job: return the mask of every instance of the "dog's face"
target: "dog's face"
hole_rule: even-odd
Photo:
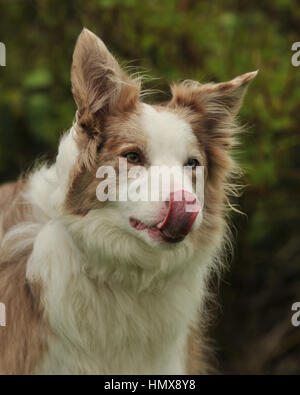
[[[77,162],[72,171],[65,206],[67,212],[83,218],[89,216],[114,231],[124,234],[133,240],[138,238],[150,246],[167,247],[184,244],[184,240],[190,239],[197,243],[200,236],[217,229],[221,218],[226,191],[225,184],[233,166],[229,151],[233,143],[234,118],[240,107],[246,86],[256,73],[248,73],[227,83],[202,85],[195,82],[185,82],[172,87],[173,98],[163,105],[151,106],[140,101],[140,81],[127,76],[99,38],[85,29],[79,37],[74,53],[72,71],[72,84],[74,97],[78,107],[76,123],[74,127],[75,138],[79,151]],[[110,186],[109,177],[99,170],[109,167],[115,172],[110,182],[116,184],[115,201],[100,201],[98,192],[103,192]],[[126,172],[127,197],[120,198],[120,185],[124,184],[123,170]],[[142,200],[137,197],[137,190],[147,190],[147,197]],[[129,190],[136,192],[134,199],[127,194]],[[167,189],[162,179],[166,181],[161,174],[167,174]],[[134,177],[129,177],[130,173],[139,176],[139,184]],[[156,171],[163,171],[158,177],[154,183]],[[204,172],[197,171],[201,165],[205,168]],[[125,170],[119,164],[128,166]],[[203,175],[202,180],[196,178]],[[201,188],[196,188],[200,182]]]
[[[204,155],[201,151],[191,127],[185,120],[179,117],[174,113],[162,108],[155,108],[146,104],[139,103],[133,112],[121,121],[116,116],[115,120],[111,119],[106,128],[106,141],[99,155],[99,166],[110,165],[116,170],[118,187],[122,182],[119,168],[120,158],[127,167],[127,176],[128,193],[123,202],[118,192],[118,198],[116,203],[110,203],[119,214],[120,218],[119,223],[122,228],[134,236],[142,239],[152,245],[160,245],[173,244],[182,241],[189,232],[198,228],[201,222],[200,200],[195,193],[195,179],[193,184],[193,174],[195,176],[196,166],[202,163]],[[135,184],[141,193],[141,189],[147,193],[142,201],[138,195],[132,195],[129,191],[135,191]],[[190,177],[183,174],[184,166],[191,170]],[[137,178],[128,178],[136,172],[139,182],[137,186]],[[103,210],[103,205],[98,210]],[[172,168],[173,172],[168,173]]]

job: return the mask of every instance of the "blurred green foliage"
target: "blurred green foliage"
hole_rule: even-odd
[[[292,302],[300,301],[300,235],[299,190],[300,69],[291,65],[292,43],[300,40],[300,6],[298,0],[251,1],[225,0],[213,1],[173,0],[75,0],[71,1],[51,0],[0,0],[0,41],[5,43],[7,51],[7,67],[0,67],[0,182],[14,179],[23,168],[28,168],[38,155],[54,158],[60,134],[71,126],[75,110],[70,88],[70,67],[75,40],[84,25],[99,35],[125,65],[134,66],[156,79],[146,81],[145,85],[169,93],[168,85],[172,80],[193,79],[203,82],[228,80],[240,74],[258,69],[260,73],[249,89],[240,117],[249,130],[242,135],[238,155],[245,171],[244,183],[248,186],[238,204],[247,215],[234,218],[238,242],[232,268],[221,288],[223,312],[215,331],[219,348],[220,367],[223,372],[274,373],[300,373],[300,329],[293,329],[290,323]],[[167,98],[158,93],[155,98]]]

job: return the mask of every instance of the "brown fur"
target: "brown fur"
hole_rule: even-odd
[[[10,228],[19,223],[24,221],[29,210],[29,207],[25,203],[21,196],[21,193],[25,185],[25,181],[21,178],[18,182],[14,183],[4,184],[0,189],[0,216],[2,216],[2,225],[3,233],[6,233]]]
[[[193,375],[197,375],[216,374],[215,362],[212,350],[207,341],[204,334],[204,330],[199,325],[196,327],[191,327],[187,342],[186,353],[186,374]]]
[[[41,335],[44,324],[42,317],[43,311],[41,304],[41,290],[38,283],[29,283],[26,279],[26,264],[32,248],[31,246],[25,250],[19,251],[11,257],[8,249],[0,249],[0,301],[6,305],[6,327],[0,327],[0,372],[7,374],[30,374],[42,356],[44,350],[44,346]],[[5,233],[15,225],[29,219],[30,211],[23,200],[20,194],[25,185],[22,180],[14,184],[8,184],[0,188],[0,214],[2,218],[3,229]],[[17,239],[10,242],[12,247]]]
[[[4,184],[0,189],[0,210],[3,211],[6,207],[6,206],[10,205],[13,198],[14,198],[17,187],[17,184],[15,183]]]
[[[138,119],[139,108],[138,105],[132,113],[121,116],[110,116],[105,129],[102,134],[104,141],[99,151],[92,140],[83,151],[82,154],[72,172],[70,179],[70,184],[65,202],[65,208],[67,212],[72,214],[83,215],[92,209],[98,208],[104,205],[97,198],[95,192],[101,179],[96,178],[97,169],[101,166],[113,166],[118,177],[119,156],[126,152],[139,150],[144,158],[144,165],[147,165],[146,147],[148,143],[139,126]],[[128,169],[131,169],[129,164]]]
[[[23,253],[14,260],[7,262],[1,259],[0,264],[0,301],[6,305],[6,327],[0,327],[0,371],[5,374],[30,374],[34,372],[34,368],[41,358],[45,348],[42,338],[42,329],[44,325],[42,316],[43,312],[41,304],[41,290],[38,284],[28,283],[25,278],[27,261],[30,251]]]

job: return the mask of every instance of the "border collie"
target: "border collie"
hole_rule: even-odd
[[[0,327],[0,374],[174,374],[207,373],[201,362],[205,353],[201,352],[203,337],[196,336],[205,321],[204,301],[208,292],[207,282],[211,273],[219,271],[222,253],[229,233],[226,218],[229,198],[235,189],[232,179],[238,168],[231,154],[239,128],[235,120],[247,86],[257,72],[244,74],[228,82],[202,84],[192,81],[185,81],[171,86],[172,97],[166,104],[148,105],[141,100],[141,80],[128,75],[96,35],[84,28],[78,39],[74,52],[71,76],[73,96],[77,105],[76,116],[72,127],[61,139],[55,164],[39,165],[32,172],[21,177],[17,183],[6,184],[0,188],[0,301],[6,307],[6,326]],[[137,165],[149,172],[153,166],[188,166],[194,173],[197,166],[204,166],[204,204],[191,214],[187,209],[190,197],[197,199],[194,180],[186,190],[177,190],[174,183],[168,199],[157,201],[100,201],[95,194],[100,181],[96,175],[100,166],[110,166],[118,172],[119,158],[127,159],[128,169]],[[182,199],[173,198],[180,192]]]

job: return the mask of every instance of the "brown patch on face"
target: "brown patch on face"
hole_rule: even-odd
[[[5,304],[6,310],[6,327],[0,327],[0,374],[29,374],[33,373],[35,367],[42,357],[45,350],[45,345],[42,339],[42,335],[45,331],[45,322],[43,318],[43,308],[41,304],[41,289],[39,284],[30,282],[26,278],[26,269],[27,261],[31,253],[32,245],[29,248],[15,252],[11,258],[7,247],[0,248],[0,301]],[[4,233],[18,223],[30,220],[30,210],[20,195],[26,183],[22,180],[17,183],[5,185],[0,190],[0,211]],[[16,238],[9,243],[12,248],[18,240]]]
[[[118,186],[119,164],[119,160],[125,152],[135,151],[139,152],[143,158],[143,165],[147,165],[148,161],[146,152],[147,140],[142,130],[139,119],[140,107],[138,104],[133,112],[109,116],[104,130],[102,135],[103,141],[99,150],[91,141],[80,157],[71,174],[70,185],[65,202],[65,208],[68,213],[79,215],[86,215],[90,210],[102,207],[105,202],[100,202],[97,198],[96,193],[97,187],[102,180],[96,177],[97,170],[101,166],[112,166],[116,174],[116,181]],[[128,171],[131,166],[128,162]]]

